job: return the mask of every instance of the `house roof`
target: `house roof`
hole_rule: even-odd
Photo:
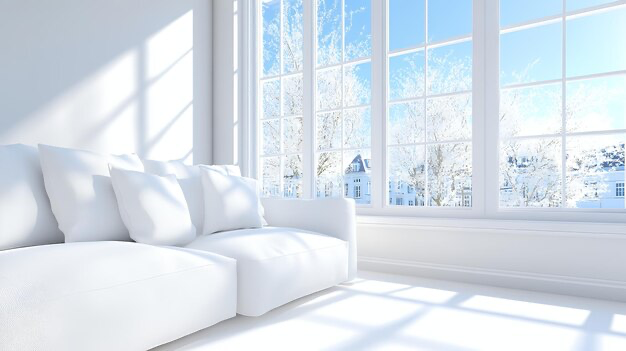
[[[365,159],[359,154],[356,155],[356,156],[345,169],[345,174],[362,173],[369,173],[371,170],[371,159]],[[351,165],[357,164],[356,169]]]

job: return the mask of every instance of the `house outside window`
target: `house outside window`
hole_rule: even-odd
[[[619,183],[616,183],[616,196],[619,197],[624,197],[625,191],[625,183],[623,182]]]

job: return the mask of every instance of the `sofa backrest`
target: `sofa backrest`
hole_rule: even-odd
[[[0,173],[0,250],[37,245],[60,243],[64,242],[64,235],[58,228],[57,222],[52,212],[49,199],[44,186],[38,151],[36,147],[20,144],[0,145],[0,163],[2,167]]]

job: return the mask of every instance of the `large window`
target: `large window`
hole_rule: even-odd
[[[471,206],[471,201],[464,200],[471,197],[472,157],[472,0],[411,0],[389,0],[388,10],[387,73],[387,144],[388,176],[391,203],[412,206]],[[393,198],[402,198],[409,201],[394,201]]]
[[[622,0],[531,0],[256,0],[257,8],[256,122],[258,139],[256,170],[266,196],[303,197],[354,197],[362,213],[536,219],[625,219],[624,176],[626,128],[626,2]]]
[[[511,207],[624,208],[624,201],[612,196],[614,183],[624,181],[624,142],[626,138],[626,51],[624,43],[626,31],[626,8],[622,6],[605,7],[600,4],[608,1],[558,0],[523,2],[515,0],[501,0],[500,73],[500,207]]]

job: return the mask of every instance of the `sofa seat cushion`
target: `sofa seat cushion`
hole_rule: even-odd
[[[347,280],[348,254],[347,242],[321,234],[292,228],[265,227],[253,229],[245,229],[200,236],[186,247],[212,252],[237,259],[238,297],[237,312],[244,315],[257,316],[265,313],[274,308],[306,295],[331,287]]]
[[[0,252],[0,328],[0,344],[10,349],[90,350],[139,350],[158,346],[236,315],[236,263],[233,259],[205,252],[171,247],[161,247],[129,242],[82,242],[30,247]]]

